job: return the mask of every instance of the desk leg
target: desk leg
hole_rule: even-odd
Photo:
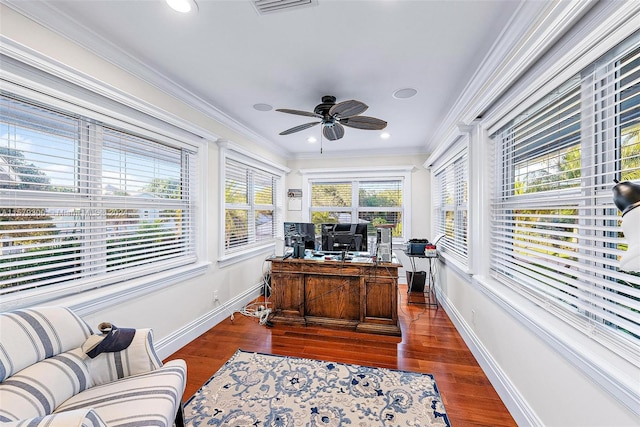
[[[435,306],[437,311],[439,306],[435,292],[435,273],[433,267],[433,263],[436,258],[429,257],[427,258],[429,262],[428,281],[428,306]],[[433,298],[433,303],[432,301]]]

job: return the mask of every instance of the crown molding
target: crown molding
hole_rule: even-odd
[[[292,160],[316,160],[326,158],[341,158],[339,159],[350,158],[379,157],[421,156],[426,156],[429,154],[426,149],[426,147],[423,149],[415,148],[415,149],[395,147],[373,150],[363,150],[359,149],[340,151],[332,151],[325,146],[321,153],[319,146],[317,151],[300,153],[293,153],[289,159]]]
[[[536,65],[540,72],[528,78],[525,85],[518,82],[519,87],[523,87],[527,90],[512,90],[513,93],[497,101],[491,108],[491,117],[487,117],[483,124],[490,134],[505,125],[510,120],[505,116],[514,111],[522,111],[534,104],[539,99],[531,95],[535,93],[547,93],[555,88],[592,63],[597,58],[603,55],[637,31],[640,26],[640,2],[634,1],[612,2],[603,3],[602,7],[578,33],[573,35],[570,42],[565,44],[562,50],[553,57],[540,64]]]
[[[473,126],[469,126],[469,129],[463,131],[447,144],[442,144],[439,146],[439,150],[435,151],[423,164],[424,169],[430,169],[434,171],[439,170],[450,162],[454,158],[455,158],[465,149],[469,148],[470,135],[474,128]]]
[[[371,167],[360,167],[338,168],[321,168],[299,169],[298,173],[302,175],[337,175],[344,176],[353,175],[358,177],[362,177],[363,173],[387,175],[395,173],[398,174],[403,174],[410,173],[419,169],[414,165],[399,165],[395,166],[376,166],[373,172]]]
[[[235,153],[237,155],[249,160],[250,163],[257,163],[262,168],[268,169],[270,171],[277,174],[287,174],[292,171],[287,167],[278,163],[260,156],[249,150],[231,141],[223,140],[218,140],[216,143],[220,149]]]
[[[12,9],[51,31],[58,34],[117,67],[122,69],[139,79],[184,103],[252,141],[266,147],[274,153],[286,158],[291,157],[291,153],[272,141],[265,138],[181,85],[175,82],[167,76],[150,67],[109,40],[99,35],[94,31],[63,13],[50,2],[45,2],[10,0],[3,0],[3,3]]]
[[[202,139],[217,141],[218,136],[179,117],[93,78],[30,49],[0,34],[0,61],[4,61],[0,73],[6,86],[13,85],[19,92],[26,88],[33,92],[51,95],[101,114],[144,128],[162,129],[162,133],[175,139],[185,141],[185,138],[199,146]],[[152,123],[148,121],[149,116],[158,121]],[[142,113],[146,119],[142,119],[137,113]]]
[[[521,76],[569,29],[589,10],[598,2],[594,0],[546,1],[524,0],[506,26],[472,78],[467,84],[429,143],[429,146],[437,147],[457,136],[459,132],[458,126],[461,122],[470,123],[480,115]]]

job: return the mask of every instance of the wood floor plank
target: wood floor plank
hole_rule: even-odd
[[[272,328],[261,326],[257,319],[236,314],[234,322],[228,318],[166,359],[184,358],[188,367],[187,385],[184,395],[185,401],[199,389],[238,349],[265,353],[404,370],[434,375],[446,409],[453,426],[473,426],[512,427],[517,425],[479,365],[442,308],[436,310],[420,304],[407,304],[406,287],[400,287],[399,310],[402,337],[383,336],[352,331],[315,327],[276,325]]]

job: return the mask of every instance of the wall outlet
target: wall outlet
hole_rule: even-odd
[[[476,327],[475,326],[475,320],[476,314],[475,310],[472,309],[471,312],[471,320],[472,326]]]
[[[213,298],[214,302],[220,301],[219,300],[218,290],[214,290],[213,294]]]

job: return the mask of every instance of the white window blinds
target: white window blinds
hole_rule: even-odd
[[[195,175],[190,154],[183,150],[159,144],[114,129],[104,128],[102,158],[102,202],[107,214],[104,223],[99,222],[100,228],[104,225],[110,249],[107,253],[107,270],[118,269],[128,265],[162,261],[182,256],[186,249],[192,251],[193,221],[189,202],[192,197],[189,185],[184,185]]]
[[[466,265],[468,258],[468,159],[467,151],[465,148],[444,165],[436,170],[434,192],[432,199],[434,214],[433,222],[434,226],[434,238],[440,235],[446,236],[438,242],[438,248]]]
[[[271,242],[276,235],[278,224],[283,224],[279,214],[277,199],[280,177],[277,175],[236,159],[226,157],[225,164],[225,252],[228,253],[244,249],[248,247]]]
[[[627,245],[621,233],[619,213],[613,204],[612,191],[614,180],[640,180],[640,52],[637,44],[620,52],[613,52],[551,93],[533,108],[514,120],[495,135],[495,192],[492,205],[492,270],[496,278],[525,288],[534,295],[634,340],[640,339],[640,277],[619,270],[619,259]]]
[[[195,261],[192,188],[195,184],[194,152],[153,141],[78,115],[71,115],[3,92],[0,101],[0,294],[65,282],[80,282],[84,279],[95,278],[117,281]]]
[[[403,232],[403,179],[388,179],[384,180],[357,180],[311,181],[311,222],[315,224],[330,223],[352,223],[365,222],[369,224],[368,228],[370,234],[375,233],[375,227],[382,224],[394,224],[392,231],[394,237],[401,237]]]

